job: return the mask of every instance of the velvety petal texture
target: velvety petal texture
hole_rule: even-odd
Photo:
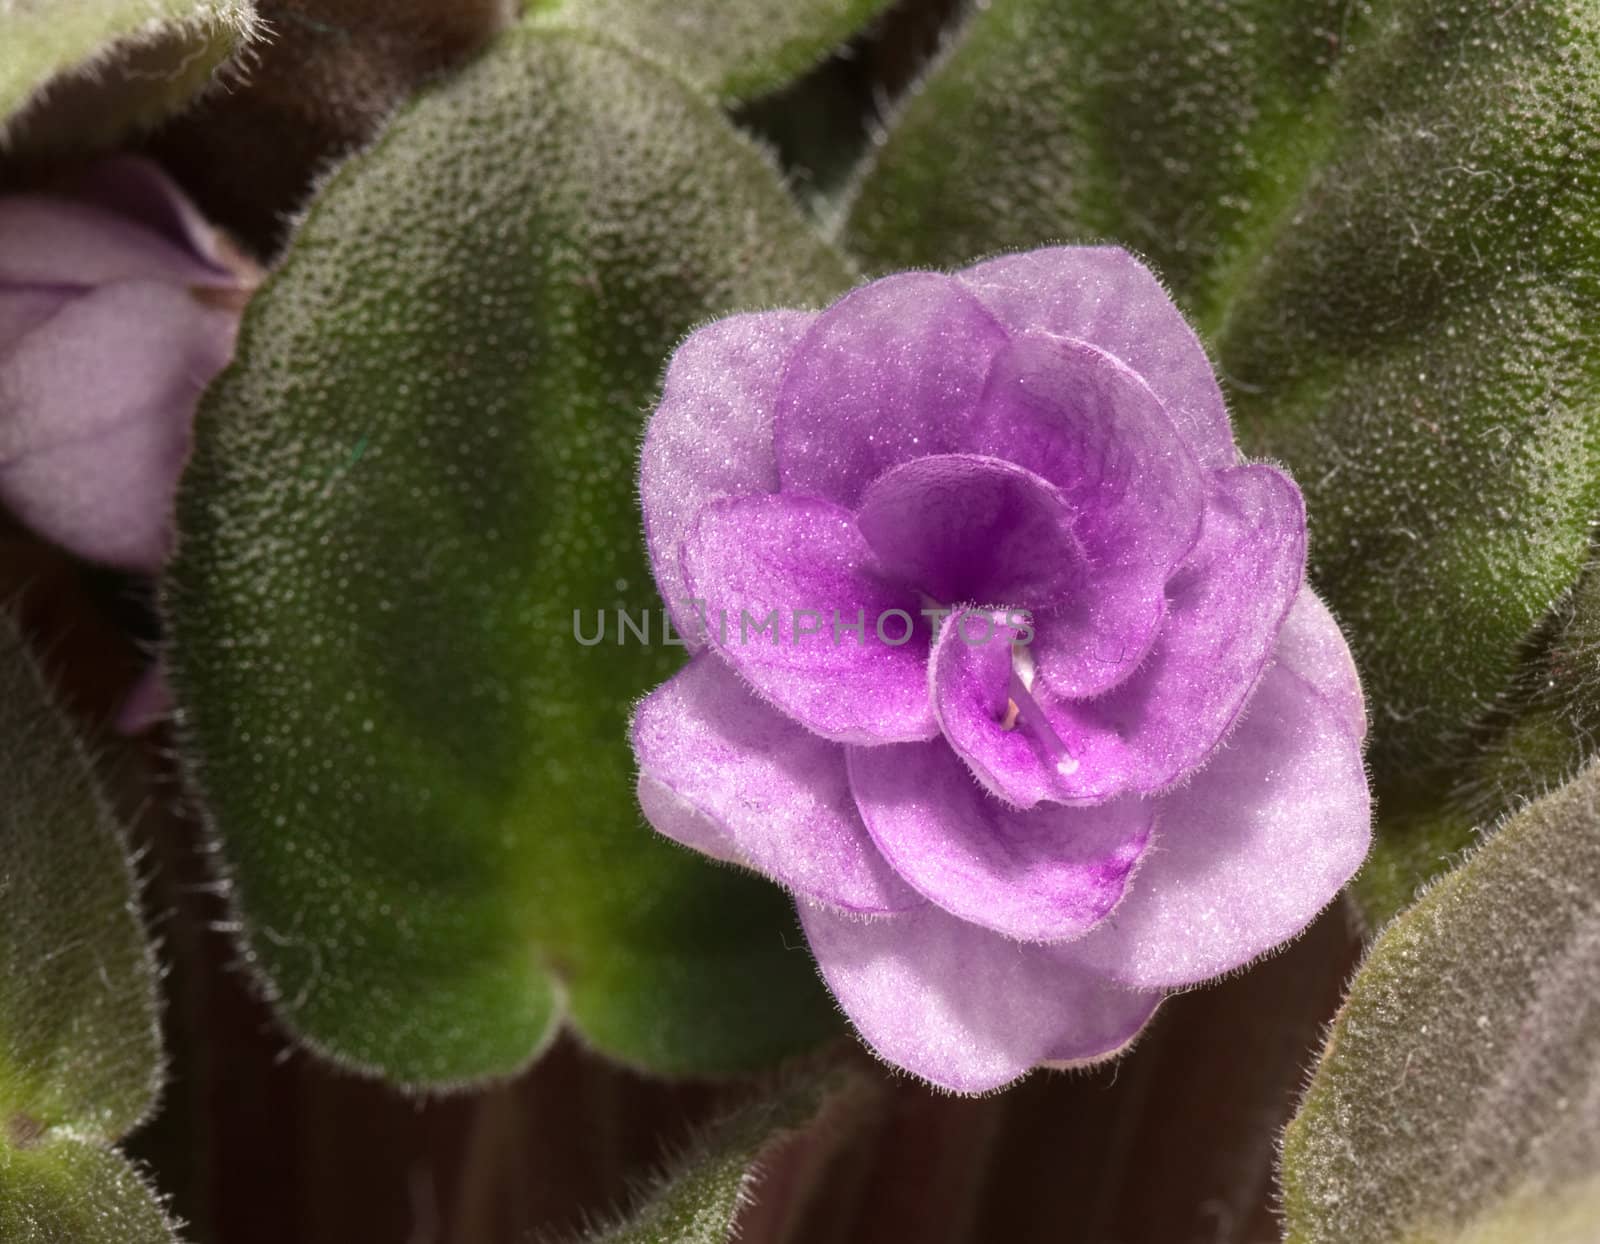
[[[759,699],[715,656],[703,653],[640,704],[633,723],[633,743],[643,780],[653,786],[644,806],[657,829],[688,846],[762,871],[799,893],[856,912],[892,912],[920,905],[921,900],[886,864],[871,841],[850,792],[844,750],[804,729]]]
[[[1365,857],[1370,834],[1361,683],[1334,618],[1304,582],[1307,519],[1297,486],[1277,467],[1239,462],[1222,398],[1201,344],[1148,268],[1117,247],[1063,247],[994,258],[955,275],[904,273],[864,285],[822,312],[767,312],[724,319],[690,336],[672,363],[641,454],[641,499],[657,583],[698,650],[686,668],[641,704],[634,725],[641,808],[656,830],[709,856],[754,868],[793,891],[821,975],[864,1041],[884,1060],[954,1092],[988,1092],[1041,1065],[1078,1064],[1112,1056],[1135,1037],[1166,993],[1236,969],[1296,935],[1337,893]]]
[[[0,502],[38,533],[89,560],[147,572],[158,570],[170,547],[170,506],[188,450],[189,430],[199,394],[231,356],[240,313],[257,276],[250,264],[233,256],[173,184],[148,161],[119,159],[106,162],[65,193],[0,196]]]

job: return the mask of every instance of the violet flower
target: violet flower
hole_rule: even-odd
[[[1151,273],[1122,249],[1085,246],[1003,256],[951,275],[912,271],[871,282],[820,313],[781,311],[733,316],[697,330],[676,352],[643,447],[640,488],[656,583],[695,655],[639,706],[633,727],[641,806],[656,830],[707,855],[752,867],[791,890],[821,974],[863,1039],[885,1060],[955,1092],[993,1090],[1038,1065],[1080,1064],[1109,1057],[1133,1040],[1167,992],[1231,971],[1296,935],[1353,875],[1370,843],[1363,698],[1348,648],[1327,609],[1304,583],[1305,521],[1299,490],[1276,466],[1240,462],[1221,394],[1201,345]]]
[[[189,446],[191,424],[199,394],[230,358],[241,312],[258,276],[250,262],[227,252],[221,240],[163,172],[147,161],[125,157],[102,162],[67,193],[0,195],[0,502],[37,533],[87,560],[154,574],[170,551],[172,498]]]

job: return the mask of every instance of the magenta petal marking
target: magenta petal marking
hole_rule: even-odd
[[[1087,575],[1083,551],[1073,531],[1074,511],[1059,489],[1023,468],[993,457],[959,454],[922,457],[890,469],[867,488],[857,518],[858,526],[886,573],[942,602],[971,601],[1037,610],[1083,592]]]
[[[1019,940],[1057,942],[1079,937],[1103,919],[1120,900],[1148,842],[1155,813],[1151,801],[1128,798],[1086,809],[1047,804],[1026,812],[1004,806],[975,785],[963,764],[942,740],[884,747],[847,749],[851,790],[873,839],[896,872],[931,901],[954,916]]]
[[[958,277],[1013,334],[1038,330],[1090,343],[1126,363],[1156,394],[1198,462],[1209,469],[1231,465],[1238,459],[1224,401],[1203,346],[1153,273],[1128,252],[1112,245],[1049,248],[1002,256],[965,269]]]
[[[694,648],[700,647],[681,563],[681,547],[702,507],[724,497],[776,492],[779,483],[773,447],[773,411],[784,364],[816,315],[808,312],[777,311],[730,316],[694,331],[680,346],[667,370],[661,402],[648,427],[640,459],[640,493],[648,548],[657,585],[678,632]]]
[[[888,867],[869,837],[850,792],[843,749],[803,729],[752,694],[714,654],[702,653],[643,701],[635,715],[631,736],[640,768],[640,800],[648,819],[658,831],[702,853],[745,865],[810,898],[856,912],[894,912],[918,906],[922,900]]]
[[[1077,960],[1135,988],[1178,986],[1204,980],[1249,962],[1299,933],[1336,895],[1363,861],[1370,843],[1370,802],[1358,739],[1350,733],[1343,711],[1283,664],[1269,671],[1229,741],[1196,777],[1161,800],[1156,841],[1124,903],[1098,928],[1070,948]]]
[[[959,1093],[982,1093],[1003,1087],[1045,1061],[1091,1062],[1114,1055],[1138,1035],[1163,997],[1162,992],[1125,990],[1073,962],[1065,949],[1015,942],[929,906],[898,915],[863,921],[824,907],[799,904],[800,918],[824,979],[866,1044],[881,1058],[940,1087]]]
[[[706,635],[715,650],[763,696],[814,733],[842,742],[873,744],[931,738],[937,731],[927,689],[928,638],[916,595],[885,583],[871,568],[871,556],[851,514],[826,500],[780,494],[718,501],[704,509],[684,549],[684,570],[693,595],[705,602]]]
[[[891,467],[914,458],[960,450],[960,432],[978,402],[992,357],[1005,341],[1002,329],[972,294],[951,277],[919,271],[887,277],[853,291],[818,317],[793,353],[783,379],[776,417],[776,451],[783,490],[820,495],[854,509],[869,483]]]

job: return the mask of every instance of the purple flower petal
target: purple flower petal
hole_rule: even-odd
[[[802,924],[825,981],[866,1043],[881,1058],[934,1084],[958,1093],[981,1093],[1000,1088],[1045,1061],[1082,1063],[1110,1057],[1128,1045],[1150,1019],[1163,994],[1120,989],[1072,961],[1061,949],[1012,941],[930,906],[898,915],[862,921],[825,907],[800,904]]]
[[[1359,740],[1342,711],[1284,664],[1268,672],[1228,743],[1190,783],[1160,800],[1155,841],[1126,899],[1102,925],[1070,948],[1078,962],[1134,987],[1179,986],[1204,980],[1246,963],[1299,933],[1334,897],[1363,861],[1370,843],[1370,805]]]
[[[811,731],[836,741],[868,744],[911,741],[937,734],[927,683],[928,638],[915,594],[887,584],[873,572],[870,552],[850,512],[822,499],[777,494],[721,500],[705,507],[684,547],[684,572],[693,596],[706,602],[707,639],[758,692]]]
[[[1302,581],[1305,555],[1303,502],[1293,482],[1273,467],[1257,464],[1218,471],[1201,540],[1167,587],[1168,611],[1159,636],[1144,666],[1106,695],[1094,700],[1061,700],[1047,705],[1050,722],[1077,764],[1075,770],[1058,781],[1058,799],[1094,799],[1129,790],[1152,792],[1166,787],[1203,761],[1231,726],[1265,666]]]
[[[1203,346],[1153,274],[1124,249],[1108,246],[1048,248],[998,257],[963,270],[958,277],[1010,331],[1018,333],[1037,330],[1089,342],[1124,362],[1147,383],[1161,401],[1195,458],[1206,468],[1229,467],[1238,460],[1226,408]]]
[[[239,284],[237,276],[161,233],[153,232],[139,222],[92,204],[61,196],[37,194],[0,195],[0,284],[92,287],[120,281],[143,280],[210,288],[231,288]]]
[[[648,548],[657,585],[678,631],[694,649],[704,642],[696,635],[681,566],[681,546],[700,511],[709,502],[725,497],[776,492],[779,482],[773,446],[773,413],[783,368],[794,347],[817,316],[811,312],[777,311],[731,316],[696,330],[680,345],[666,373],[661,402],[649,424],[640,459],[640,492]]]
[[[925,456],[890,469],[866,489],[856,523],[886,573],[942,602],[972,601],[1039,609],[1083,591],[1086,578],[1085,557],[1073,530],[1074,511],[1061,491],[1024,468],[996,458],[962,454]]]
[[[72,198],[98,206],[120,218],[136,222],[163,237],[212,270],[215,285],[231,287],[239,282],[240,257],[225,246],[222,238],[159,165],[145,158],[117,155],[97,162],[80,175],[70,188]]]
[[[1090,589],[1049,609],[1034,612],[1032,622],[1036,635],[1028,647],[1034,666],[1048,693],[1060,698],[1085,698],[1105,693],[1128,677],[1145,658],[1159,633],[1166,613],[1165,584],[1137,569],[1128,573],[1105,572],[1095,575]]]
[[[1217,488],[1200,542],[1168,587],[1168,613],[1145,665],[1098,699],[1057,699],[1038,679],[1030,686],[1009,651],[955,643],[943,632],[936,643],[930,666],[935,709],[946,737],[984,785],[1005,801],[1026,808],[1046,799],[1072,803],[1099,801],[1129,790],[1147,793],[1164,788],[1203,761],[1232,724],[1268,660],[1284,618],[1299,591],[1304,562],[1302,503],[1293,483],[1272,467],[1253,465],[1216,473]]]
[[[752,694],[715,654],[702,653],[639,705],[632,727],[633,746],[641,768],[640,799],[648,819],[659,832],[707,855],[745,864],[803,895],[857,912],[894,912],[920,905],[922,900],[887,866],[869,837],[850,793],[843,749],[801,728]]]
[[[916,457],[960,450],[960,432],[979,399],[992,357],[1004,342],[1003,330],[971,293],[951,277],[922,272],[887,277],[855,290],[820,315],[795,350],[783,378],[776,419],[776,453],[783,490],[820,495],[854,509],[869,483],[888,469]]]
[[[1156,396],[1139,377],[1111,355],[1082,342],[1027,331],[1015,337],[996,355],[968,442],[974,451],[1005,457],[1056,484],[1077,513],[1076,532],[1095,567],[1127,573],[1139,570],[1161,583],[1197,540],[1206,499],[1206,480]]]
[[[82,292],[74,287],[23,285],[0,287],[0,359],[2,359],[13,341],[47,321]]]
[[[1276,663],[1291,670],[1328,699],[1354,737],[1359,740],[1366,738],[1368,724],[1364,699],[1358,674],[1351,652],[1326,604],[1308,587],[1302,587],[1280,632],[1274,656]]]
[[[996,617],[989,620],[999,633],[990,637],[997,642],[969,643],[961,631],[961,616],[953,616],[944,623],[935,641],[930,662],[930,680],[935,712],[945,741],[989,795],[1016,808],[1027,809],[1059,795],[1058,763],[1069,759],[1054,736],[1023,727],[1021,706],[1014,699],[1017,660],[1011,642],[1019,633]]]
[[[130,280],[95,290],[67,303],[0,354],[0,499],[34,530],[86,559],[154,572],[169,551],[171,498],[187,452],[190,423],[199,393],[231,355],[238,313],[202,303],[186,287]]]
[[[954,916],[1019,940],[1052,942],[1077,938],[1102,920],[1121,898],[1149,839],[1154,810],[1151,800],[1125,799],[1085,809],[1046,804],[1029,812],[1008,808],[982,791],[944,740],[884,747],[847,749],[850,786],[872,838],[895,871],[925,897]]]

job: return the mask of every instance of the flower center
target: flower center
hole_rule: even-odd
[[[1011,731],[1021,726],[1042,746],[1054,762],[1057,772],[1064,776],[1073,774],[1079,767],[1079,763],[1053,728],[1031,692],[1036,672],[1031,654],[1024,645],[1013,645],[1013,664],[1009,683],[1007,708],[1001,723],[1002,730]]]

